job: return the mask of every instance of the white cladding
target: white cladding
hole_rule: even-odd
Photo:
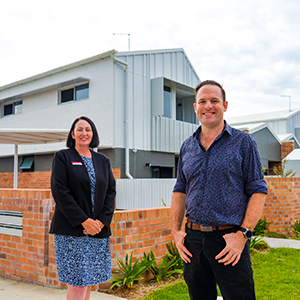
[[[154,147],[152,144],[152,118],[162,114],[161,108],[157,107],[158,103],[153,106],[154,96],[153,98],[152,80],[155,78],[161,78],[170,82],[175,86],[177,83],[181,85],[193,88],[200,82],[199,78],[187,57],[183,49],[174,49],[172,50],[160,50],[148,51],[126,52],[117,53],[115,57],[119,60],[126,62],[129,65],[127,71],[121,64],[116,64],[115,71],[115,118],[116,122],[115,145],[118,147],[125,147],[125,139],[124,122],[128,127],[128,147],[135,149],[166,151],[166,149]],[[163,86],[155,92],[163,93]],[[176,111],[175,102],[174,100],[173,112]],[[124,102],[124,89],[127,97]],[[127,120],[125,120],[125,114],[127,108]],[[166,134],[165,138],[170,137]],[[127,81],[124,79],[127,75]],[[161,100],[159,104],[163,105]],[[173,115],[173,119],[177,118]],[[173,148],[170,152],[174,152]],[[122,77],[124,80],[122,84]]]
[[[100,136],[100,146],[107,148],[119,147],[124,148],[126,137],[130,148],[149,150],[153,149],[152,144],[152,114],[151,79],[161,77],[174,85],[179,84],[192,90],[200,81],[194,69],[188,59],[183,49],[172,49],[170,50],[161,50],[130,52],[116,52],[115,50],[37,75],[6,86],[0,87],[0,128],[12,128],[69,129],[73,120],[78,117],[84,115],[92,119],[95,123]],[[61,88],[72,88],[75,84],[81,84],[89,82],[89,98],[80,100],[60,103],[59,99]],[[18,100],[23,100],[22,113],[3,116],[3,106]],[[20,153],[54,151],[64,146],[60,144],[56,146],[26,146],[20,147]],[[128,126],[127,137],[125,131],[126,125]],[[127,69],[122,62],[129,64]],[[7,152],[0,150],[0,155]]]
[[[13,115],[3,116],[0,119],[0,128],[7,128],[69,129],[75,118],[84,115],[89,117],[94,121],[99,132],[102,146],[109,147],[114,147],[114,97],[113,62],[109,56],[108,58],[67,70],[35,81],[26,83],[20,86],[13,87],[7,90],[0,91],[0,100],[17,95],[24,94],[25,96],[20,98],[23,102],[22,113]],[[56,87],[61,83],[68,82],[78,78],[83,78],[88,80],[89,84],[89,97],[85,99],[63,103],[59,103],[59,98],[60,90]],[[28,152],[32,149],[43,149],[42,152],[53,147],[38,146],[26,146]],[[53,86],[53,89],[47,90],[49,86]],[[41,91],[34,92],[36,89]],[[68,89],[68,86],[63,87]]]

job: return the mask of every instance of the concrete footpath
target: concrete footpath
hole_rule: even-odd
[[[3,300],[62,300],[66,299],[66,289],[53,288],[24,283],[7,279],[0,277],[0,299]],[[300,240],[283,239],[267,238],[267,237],[263,239],[268,243],[270,247],[274,248],[283,247],[291,248],[300,249]],[[91,296],[91,300],[125,300],[122,298],[103,293],[92,291]],[[222,297],[218,297],[218,300],[222,300]]]
[[[282,239],[263,237],[264,241],[272,248],[277,248],[282,247],[289,248],[300,249],[300,240],[286,239]]]
[[[66,300],[66,289],[55,288],[47,287],[31,284],[24,283],[0,277],[0,299],[3,300]],[[92,291],[91,294],[91,300],[124,300],[124,298],[117,297],[109,294]]]

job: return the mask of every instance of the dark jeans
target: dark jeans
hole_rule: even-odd
[[[218,284],[224,300],[255,300],[254,282],[249,251],[249,241],[247,241],[245,248],[242,253],[240,260],[236,266],[229,265],[225,266],[217,261],[215,257],[226,245],[223,235],[237,230],[231,229],[209,232],[203,232],[191,229],[186,227],[186,231],[187,235],[184,244],[193,255],[191,259],[191,263],[184,263],[184,278],[188,286],[191,300],[217,300],[217,295],[216,284]]]

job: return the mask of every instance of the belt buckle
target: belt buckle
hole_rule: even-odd
[[[208,226],[200,225],[201,231],[206,232],[212,232],[213,231],[213,227],[212,226]]]

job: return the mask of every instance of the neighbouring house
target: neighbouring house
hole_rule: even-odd
[[[300,148],[300,109],[295,109],[291,111],[285,110],[259,114],[227,118],[228,123],[234,127],[239,129],[248,131],[253,136],[257,143],[261,158],[263,167],[267,169],[267,174],[273,174],[273,168],[281,163],[282,159],[295,149]]]
[[[69,129],[73,120],[82,115],[90,117],[96,124],[100,137],[100,146],[98,150],[110,158],[112,167],[119,178],[133,177],[138,178],[174,178],[176,161],[181,144],[199,125],[193,109],[194,89],[200,80],[184,50],[174,49],[122,52],[113,50],[0,87],[0,128],[17,130],[19,128],[54,130]],[[37,173],[50,173],[53,156],[55,152],[65,147],[65,142],[39,145],[19,145],[19,176]],[[13,173],[13,145],[0,145],[0,179]],[[21,187],[25,185],[19,180]]]
[[[296,177],[300,177],[300,149],[295,149],[284,158],[286,159],[285,172],[292,170],[293,173],[297,173],[295,175]]]
[[[50,131],[68,130],[73,120],[78,116],[85,115],[94,120],[100,135],[100,147],[96,149],[109,157],[116,178],[176,178],[176,166],[181,143],[196,130],[199,124],[193,109],[194,89],[200,80],[184,50],[180,48],[173,49],[124,52],[110,51],[61,67],[0,87],[0,129],[11,130],[25,129]],[[294,149],[299,147],[300,131],[300,109],[290,112],[278,112],[231,118],[225,118],[231,126],[250,132],[257,142],[263,166],[269,171]],[[52,160],[55,152],[65,147],[65,142],[47,144],[27,145],[23,143],[19,147],[19,157],[18,166],[20,187],[42,188],[48,188]],[[0,140],[0,187],[11,187],[14,167],[14,145],[3,145]]]

